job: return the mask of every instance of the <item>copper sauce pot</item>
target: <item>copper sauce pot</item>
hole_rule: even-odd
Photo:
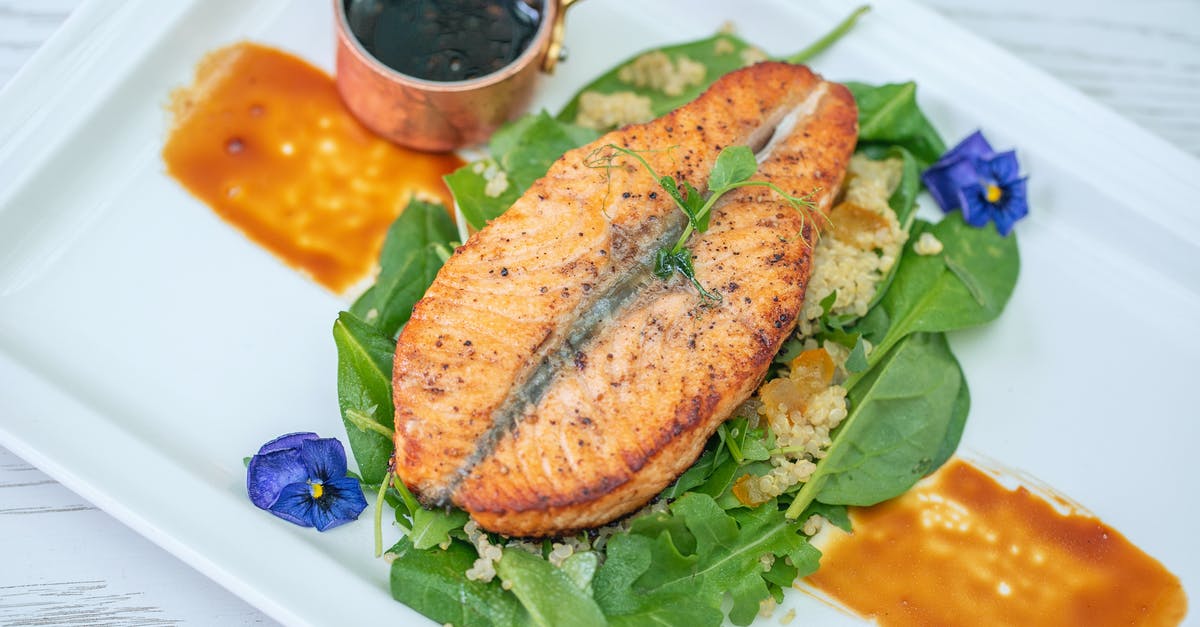
[[[517,59],[496,72],[464,81],[432,81],[409,76],[393,70],[370,54],[351,30],[346,11],[347,0],[333,0],[337,35],[336,84],[342,99],[353,114],[372,131],[398,144],[424,151],[447,151],[481,142],[503,123],[517,116],[527,107],[541,72],[551,73],[563,55],[564,16],[567,8],[579,0],[543,0],[542,16],[532,40]]]

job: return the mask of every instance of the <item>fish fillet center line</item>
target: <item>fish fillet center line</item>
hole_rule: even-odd
[[[663,222],[659,236],[633,255],[634,261],[622,277],[580,304],[575,318],[564,332],[554,334],[529,359],[536,363],[523,380],[512,387],[505,398],[492,413],[491,425],[480,438],[475,449],[455,472],[446,486],[429,495],[435,506],[444,507],[451,505],[451,497],[475,466],[491,455],[497,445],[541,400],[560,371],[574,367],[576,356],[602,329],[605,322],[612,319],[658,280],[654,273],[654,258],[658,249],[672,246],[681,235],[686,225],[686,218],[681,212],[673,211]],[[797,105],[777,111],[758,129],[747,137],[746,142],[752,146],[758,144],[756,158],[760,164],[767,159],[783,139],[792,132],[799,120],[812,116],[827,90],[823,83]]]

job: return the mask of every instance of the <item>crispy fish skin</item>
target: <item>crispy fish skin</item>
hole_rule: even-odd
[[[682,217],[653,178],[630,158],[617,159],[610,171],[591,169],[584,163],[596,147],[612,143],[637,150],[675,148],[643,155],[656,169],[701,188],[720,150],[732,144],[767,145],[756,178],[771,181],[795,197],[814,192],[820,210],[826,210],[842,177],[856,139],[856,110],[849,92],[799,66],[767,62],[724,76],[696,101],[655,121],[612,132],[594,144],[567,153],[509,211],[471,239],[447,262],[399,338],[394,371],[397,473],[427,503],[459,505],[487,529],[509,535],[544,536],[602,524],[642,506],[693,462],[716,427],[751,393],[795,323],[808,277],[816,225],[765,188],[744,188],[727,194],[716,207],[709,230],[689,240],[698,281],[723,295],[720,305],[703,307],[694,288],[679,278],[640,283],[579,347],[571,344],[571,330],[624,285],[620,281],[645,269],[656,248],[682,227]]]

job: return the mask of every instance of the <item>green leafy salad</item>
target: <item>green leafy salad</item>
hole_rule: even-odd
[[[571,538],[529,542],[483,533],[463,511],[424,509],[389,469],[393,446],[392,364],[396,338],[415,306],[459,241],[460,234],[444,206],[413,200],[388,231],[376,281],[335,323],[340,407],[363,486],[376,500],[377,549],[389,562],[392,597],[437,622],[461,626],[546,625],[708,625],[752,623],[764,604],[819,567],[820,552],[809,543],[819,519],[849,530],[848,506],[870,505],[897,496],[943,464],[955,452],[971,405],[967,383],[944,333],[988,323],[1000,314],[1015,286],[1019,264],[1016,236],[1001,236],[993,225],[970,226],[957,211],[934,223],[915,217],[921,172],[939,159],[947,147],[917,105],[913,83],[882,85],[847,83],[859,105],[858,157],[865,164],[891,162],[897,181],[884,198],[900,235],[896,255],[859,311],[840,309],[837,290],[818,300],[818,315],[805,333],[787,341],[767,379],[796,379],[797,364],[817,346],[835,356],[846,409],[818,451],[791,450],[781,434],[754,411],[754,399],[719,428],[697,461],[647,508],[609,526]],[[566,151],[596,140],[603,129],[579,125],[583,99],[630,92],[656,117],[693,99],[722,74],[740,67],[762,53],[732,34],[724,35],[668,47],[631,58],[586,86],[555,116],[544,112],[528,115],[497,131],[489,143],[489,158],[467,165],[445,178],[468,225],[477,230],[502,213]],[[649,54],[702,67],[702,79],[664,87],[638,83],[627,69]],[[756,497],[748,496],[747,484],[787,465],[804,466],[804,480],[780,484]],[[733,154],[709,180],[710,190],[750,179]],[[379,531],[387,503],[403,536],[384,552]],[[783,60],[803,62],[848,30],[857,14],[805,52]],[[691,191],[679,200],[692,225],[702,227],[701,205],[685,207]],[[668,258],[658,269],[684,272]],[[917,240],[937,242],[918,251]]]

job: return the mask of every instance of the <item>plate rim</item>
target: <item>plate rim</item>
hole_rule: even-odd
[[[1153,201],[1137,208],[1141,215],[1200,248],[1200,214],[1188,215],[1183,199],[1200,197],[1200,160],[1006,51],[910,0],[874,0],[875,12],[893,20],[885,27],[897,41],[908,40],[913,32],[936,31],[940,45],[911,53],[928,59],[948,45],[972,50],[973,64],[957,63],[943,70],[954,77],[980,65],[1019,78],[1054,102],[1049,122],[1088,118],[1104,129],[1109,144],[1121,144],[1155,165],[1155,177],[1140,183]],[[128,79],[128,74],[91,75],[70,65],[71,54],[92,34],[119,28],[140,10],[157,5],[167,15],[182,15],[199,0],[178,4],[141,0],[85,0],[0,92],[0,169],[11,173],[6,183],[0,176],[0,218],[9,207],[8,201],[74,131],[72,126],[59,127],[38,112],[78,97],[81,89]],[[164,508],[140,508],[141,499],[130,497],[112,468],[93,474],[80,472],[98,459],[79,454],[78,446],[48,445],[46,429],[27,416],[0,422],[0,443],[164,549],[284,624],[316,624],[320,618],[336,619],[337,614],[319,610],[319,599],[300,606],[284,604],[276,592],[280,585],[246,578],[244,563],[219,562],[194,547],[195,529],[180,528]],[[70,422],[88,427],[109,440],[127,442],[126,456],[138,460],[154,460],[157,452],[72,393],[8,351],[0,347],[0,389],[14,392],[19,401],[0,401],[6,411],[42,392],[56,395],[48,401],[71,409]],[[1093,143],[1063,147],[1060,151],[1070,168],[1085,178],[1096,177],[1097,188],[1116,198],[1129,189],[1129,175],[1123,174],[1108,145]],[[302,551],[337,568],[340,564],[272,525],[271,549]],[[111,39],[92,54],[99,64],[117,48],[128,54],[137,47]],[[983,85],[981,94],[1004,98],[993,86]],[[387,600],[390,612],[412,611]],[[23,150],[30,146],[42,146],[31,155]],[[354,602],[368,602],[367,595],[359,595]],[[274,519],[250,520],[250,526]],[[12,110],[26,115],[7,115]]]

